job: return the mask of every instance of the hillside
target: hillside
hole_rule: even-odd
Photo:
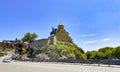
[[[38,53],[45,54],[51,59],[86,59],[86,55],[85,55],[83,50],[76,45],[71,43],[57,42],[57,44],[55,45],[47,45],[43,47],[36,51]]]

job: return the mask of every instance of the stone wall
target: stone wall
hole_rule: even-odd
[[[49,46],[50,45],[55,45],[56,43],[56,36],[50,36],[48,39]]]
[[[39,39],[41,40],[33,41],[30,45],[30,47],[33,48],[40,48],[46,45],[48,45],[48,39]]]
[[[31,48],[40,48],[46,45],[51,45],[56,44],[56,36],[51,36],[47,39],[42,39],[35,41],[33,41],[30,45]]]

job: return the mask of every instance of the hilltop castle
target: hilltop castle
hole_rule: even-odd
[[[64,26],[61,21],[58,26],[58,30],[56,27],[56,29],[52,28],[52,32],[50,32],[54,34],[54,36],[56,36],[57,41],[66,42],[70,42],[70,41],[69,37],[70,39],[69,34],[64,28]]]
[[[43,39],[38,40],[31,43],[30,47],[34,48],[34,47],[38,48],[36,47],[40,47],[40,48],[46,45],[56,44],[57,41],[64,42],[71,42],[71,40],[68,32],[64,29],[64,26],[61,21],[58,26],[58,28],[56,28],[52,27],[52,31],[50,33],[50,37]]]

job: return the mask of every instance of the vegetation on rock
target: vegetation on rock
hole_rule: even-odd
[[[48,45],[43,47],[38,50],[40,52],[35,52],[37,53],[41,52],[39,53],[46,53],[44,54],[49,55],[47,56],[51,59],[76,59],[74,60],[81,59],[86,59],[86,55],[85,55],[83,50],[76,45],[71,43],[68,43],[64,42],[66,43],[62,42],[57,42],[57,44],[55,45]]]

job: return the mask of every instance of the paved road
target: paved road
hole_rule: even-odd
[[[39,63],[25,62],[12,62],[10,63],[0,63],[0,72],[119,72],[120,70],[120,68],[106,67],[91,66],[85,66],[77,65],[63,64],[59,64],[45,63]]]

